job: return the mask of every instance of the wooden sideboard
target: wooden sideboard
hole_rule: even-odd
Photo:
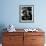
[[[45,39],[44,41],[45,37],[44,38],[45,34],[44,32],[3,32],[3,40],[2,45],[5,46],[44,46],[44,43]]]

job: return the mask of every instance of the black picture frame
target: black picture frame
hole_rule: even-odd
[[[30,22],[34,22],[34,5],[19,5],[19,22],[21,22],[24,23],[22,22],[26,23]]]

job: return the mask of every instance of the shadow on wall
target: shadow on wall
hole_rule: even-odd
[[[6,28],[4,24],[0,24],[0,43],[2,43],[2,40],[3,32],[7,31],[3,29]]]

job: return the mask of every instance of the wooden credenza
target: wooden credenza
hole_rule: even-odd
[[[3,40],[2,45],[5,46],[44,46],[44,37],[45,35],[44,34],[46,33],[42,32],[3,32]]]

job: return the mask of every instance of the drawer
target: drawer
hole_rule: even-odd
[[[11,41],[9,42],[14,41],[17,40],[15,41],[23,39],[23,36],[4,36],[3,39],[3,41]]]
[[[3,35],[6,36],[23,36],[23,32],[4,32]]]
[[[24,37],[24,45],[26,46],[28,46],[26,45],[31,46],[32,42],[32,37],[28,36]]]
[[[32,40],[32,36],[24,36],[24,40]]]
[[[44,44],[30,44],[33,46],[44,46]]]
[[[2,44],[2,46],[23,46],[23,44],[22,43],[18,44],[19,43],[15,44],[16,43],[12,44],[8,43],[10,44]]]
[[[46,34],[43,32],[24,32],[24,36],[32,36],[30,35],[35,36],[44,36]]]
[[[15,46],[17,45],[11,44],[2,44],[2,46]]]
[[[44,36],[32,36],[32,43],[35,44],[43,44],[44,42]]]
[[[5,45],[12,46],[10,45],[14,46],[12,45],[16,46],[19,45],[17,46],[22,46],[23,42],[23,37],[21,36],[15,36],[11,37],[13,36],[9,36],[7,37],[6,35],[3,39],[3,46],[7,46]]]

